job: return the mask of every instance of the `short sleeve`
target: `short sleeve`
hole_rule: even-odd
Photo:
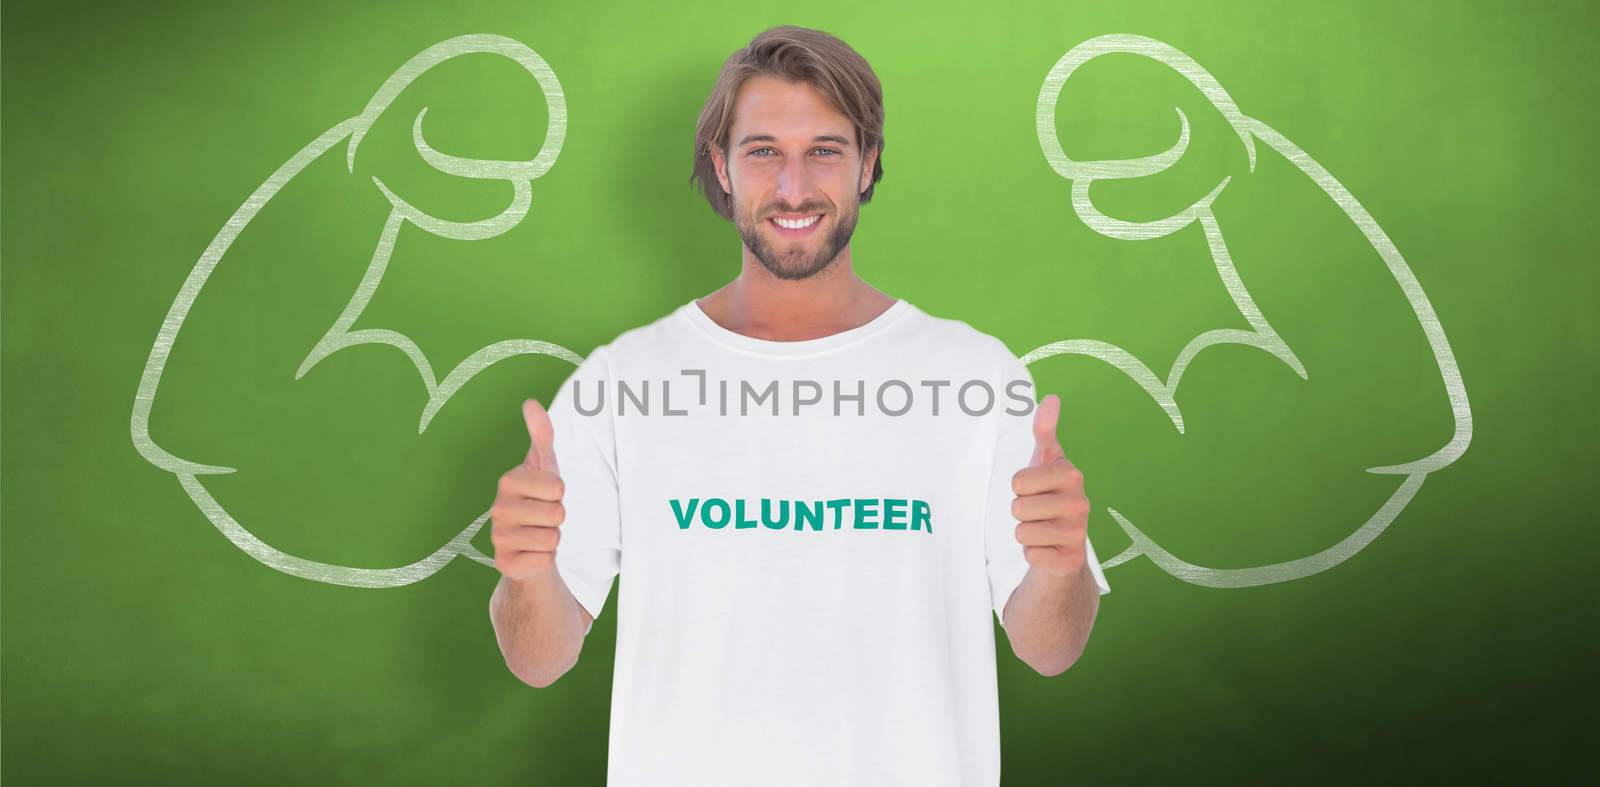
[[[554,560],[560,577],[592,618],[598,618],[620,568],[621,536],[615,433],[611,410],[602,406],[601,392],[612,386],[607,347],[597,348],[559,388],[549,409],[554,434],[553,447],[564,486],[563,501],[565,512]]]
[[[1008,350],[1005,371],[996,385],[997,436],[988,485],[985,528],[985,548],[992,607],[1003,627],[1005,604],[1026,575],[1028,568],[1023,545],[1016,540],[1015,530],[1018,523],[1012,513],[1012,503],[1016,496],[1012,486],[1012,477],[1031,460],[1035,448],[1032,426],[1038,401],[1031,374],[1025,364],[1011,356]],[[1109,593],[1110,589],[1091,543],[1085,535],[1086,566],[1091,572],[1101,595]],[[1026,406],[1027,414],[1015,414]],[[1024,405],[1022,397],[1034,404]]]

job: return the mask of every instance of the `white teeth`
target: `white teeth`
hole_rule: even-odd
[[[793,221],[777,217],[773,219],[776,223],[785,228],[792,229],[800,229],[811,226],[815,222],[820,219],[821,213],[808,219],[801,221]]]

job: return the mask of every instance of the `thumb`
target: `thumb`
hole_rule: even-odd
[[[1064,453],[1056,434],[1060,408],[1060,398],[1054,394],[1049,394],[1040,401],[1036,410],[1033,428],[1036,446],[1029,466],[1035,466],[1064,458]]]
[[[548,413],[537,399],[526,399],[522,406],[523,415],[531,443],[524,464],[540,469],[556,472],[557,468],[553,445],[554,437],[553,427]]]

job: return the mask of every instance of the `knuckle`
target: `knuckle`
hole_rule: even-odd
[[[519,568],[520,558],[519,553],[513,552],[506,552],[497,555],[495,559],[496,568],[503,573],[508,574],[515,572]]]
[[[1077,544],[1081,544],[1086,538],[1087,531],[1085,522],[1081,520],[1068,520],[1064,525],[1064,541],[1068,543]]]
[[[508,528],[497,528],[491,532],[491,541],[495,547],[498,553],[506,550],[510,548],[514,539],[514,534],[512,530]]]

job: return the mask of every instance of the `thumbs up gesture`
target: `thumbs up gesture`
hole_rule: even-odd
[[[515,580],[525,579],[553,568],[556,547],[560,539],[559,525],[564,521],[563,484],[559,474],[553,447],[554,431],[548,413],[535,398],[523,402],[523,416],[530,439],[530,448],[523,462],[500,476],[496,498],[490,509],[496,568],[504,575]]]
[[[1015,533],[1017,541],[1024,545],[1025,558],[1030,565],[1057,576],[1074,576],[1086,566],[1086,528],[1090,504],[1085,495],[1083,475],[1065,456],[1056,434],[1060,405],[1059,397],[1051,393],[1040,402],[1035,412],[1034,431],[1036,446],[1029,465],[1014,475],[1012,484],[1016,497],[1012,506],[1013,516],[1019,521]]]

